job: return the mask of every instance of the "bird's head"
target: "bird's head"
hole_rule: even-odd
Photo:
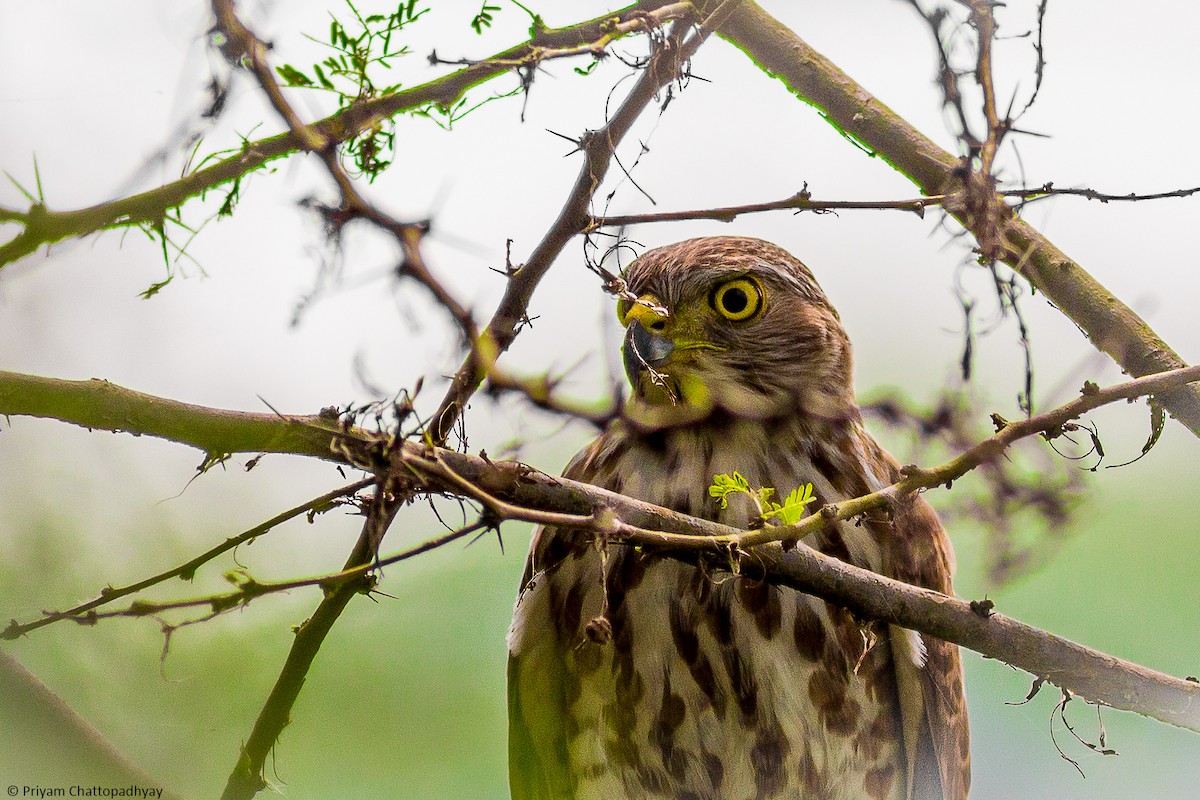
[[[621,299],[617,314],[626,331],[623,349],[625,367],[634,391],[625,415],[638,426],[653,428],[692,424],[720,409],[739,417],[763,420],[805,414],[832,421],[857,417],[852,385],[852,359],[850,343],[837,314],[805,265],[782,249],[765,241],[744,237],[711,237],[690,240],[648,251],[631,264],[623,277],[636,300]]]

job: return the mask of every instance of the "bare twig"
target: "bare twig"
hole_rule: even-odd
[[[1088,188],[1061,188],[1054,186],[1053,182],[1047,182],[1038,187],[1015,188],[1002,190],[998,194],[1008,197],[1018,197],[1031,202],[1056,196],[1077,196],[1103,203],[1116,202],[1136,202],[1162,199],[1190,197],[1200,192],[1200,187],[1192,187],[1153,193],[1133,193],[1119,194],[1107,193]]]
[[[609,215],[593,218],[588,226],[589,231],[605,227],[623,227],[635,224],[710,219],[729,223],[739,215],[777,210],[828,212],[842,210],[898,210],[911,212],[923,217],[926,207],[940,205],[944,197],[938,196],[888,201],[814,201],[806,189],[784,199],[753,204],[682,211],[619,215]]]
[[[560,397],[557,392],[558,381],[550,376],[521,377],[510,374],[493,365],[483,390],[489,394],[498,395],[503,393],[520,395],[538,408],[573,419],[578,419],[589,423],[598,429],[602,429],[619,416],[620,394],[613,396],[605,404],[584,402]]]
[[[374,482],[374,478],[357,481],[299,505],[222,542],[204,553],[178,566],[132,584],[120,588],[105,587],[96,598],[62,611],[44,612],[43,618],[26,623],[20,623],[14,620],[0,633],[0,639],[15,639],[36,629],[57,621],[68,619],[82,623],[90,623],[105,615],[94,613],[95,609],[173,578],[179,577],[189,581],[200,567],[222,554],[244,543],[260,537],[279,525],[300,515],[322,510],[340,498],[354,493]]]
[[[447,533],[395,554],[383,556],[368,563],[326,574],[278,581],[261,581],[245,576],[236,577],[236,588],[230,591],[174,600],[137,600],[122,608],[98,612],[93,611],[56,613],[53,620],[70,620],[80,624],[92,625],[103,619],[126,618],[143,618],[186,609],[206,609],[204,620],[245,606],[259,597],[283,593],[302,588],[319,587],[328,594],[334,594],[341,583],[354,582],[356,593],[364,592],[373,587],[374,577],[367,585],[359,580],[380,569],[418,556],[470,535],[486,527],[489,523],[480,520]],[[10,625],[3,638],[14,638],[7,635],[14,626]]]
[[[1036,56],[1035,69],[1035,85],[1023,109],[1013,119],[1019,119],[1034,106],[1038,99],[1045,75],[1046,66],[1044,44],[1044,29],[1048,0],[1039,0],[1037,11],[1036,34],[1033,47]]]
[[[997,152],[1008,130],[1009,119],[1001,119],[998,113],[993,73],[992,53],[997,27],[994,16],[992,0],[967,0],[970,11],[970,23],[977,33],[977,59],[974,77],[982,92],[983,98],[983,109],[987,132],[979,154],[980,163],[979,172],[986,176],[994,176],[994,165]]]

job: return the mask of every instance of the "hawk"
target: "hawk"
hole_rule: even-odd
[[[618,544],[600,545],[578,532],[541,528],[531,546],[509,638],[510,783],[513,800],[617,800],[621,798],[898,800],[966,798],[969,784],[969,738],[958,650],[951,644],[896,626],[864,623],[835,605],[786,587],[684,563]],[[620,418],[570,463],[564,475],[662,506],[743,529],[763,524],[760,512],[746,494],[731,496],[726,508],[708,491],[716,475],[739,472],[751,487],[776,489],[778,498],[810,482],[818,504],[834,503],[880,489],[899,478],[899,464],[863,429],[853,393],[851,345],[837,313],[805,265],[773,243],[742,237],[710,237],[650,250],[631,263],[624,277],[632,294],[618,304],[631,395]],[[952,554],[943,527],[924,498],[900,499],[888,514],[828,525],[805,543],[838,559],[906,582],[951,593]]]

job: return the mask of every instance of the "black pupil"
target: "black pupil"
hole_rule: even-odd
[[[749,303],[749,299],[745,291],[739,288],[729,288],[721,296],[721,303],[726,311],[735,315],[743,312],[747,307]]]

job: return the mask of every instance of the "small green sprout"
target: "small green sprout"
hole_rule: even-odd
[[[776,502],[770,499],[776,495],[773,487],[752,488],[744,477],[736,470],[732,474],[718,474],[713,476],[713,481],[708,490],[709,495],[718,499],[720,508],[727,509],[730,495],[741,494],[748,496],[759,513],[759,518],[766,522],[773,519],[783,525],[794,524],[804,517],[806,506],[814,501],[813,488],[810,482],[796,488],[789,493],[782,504]]]

